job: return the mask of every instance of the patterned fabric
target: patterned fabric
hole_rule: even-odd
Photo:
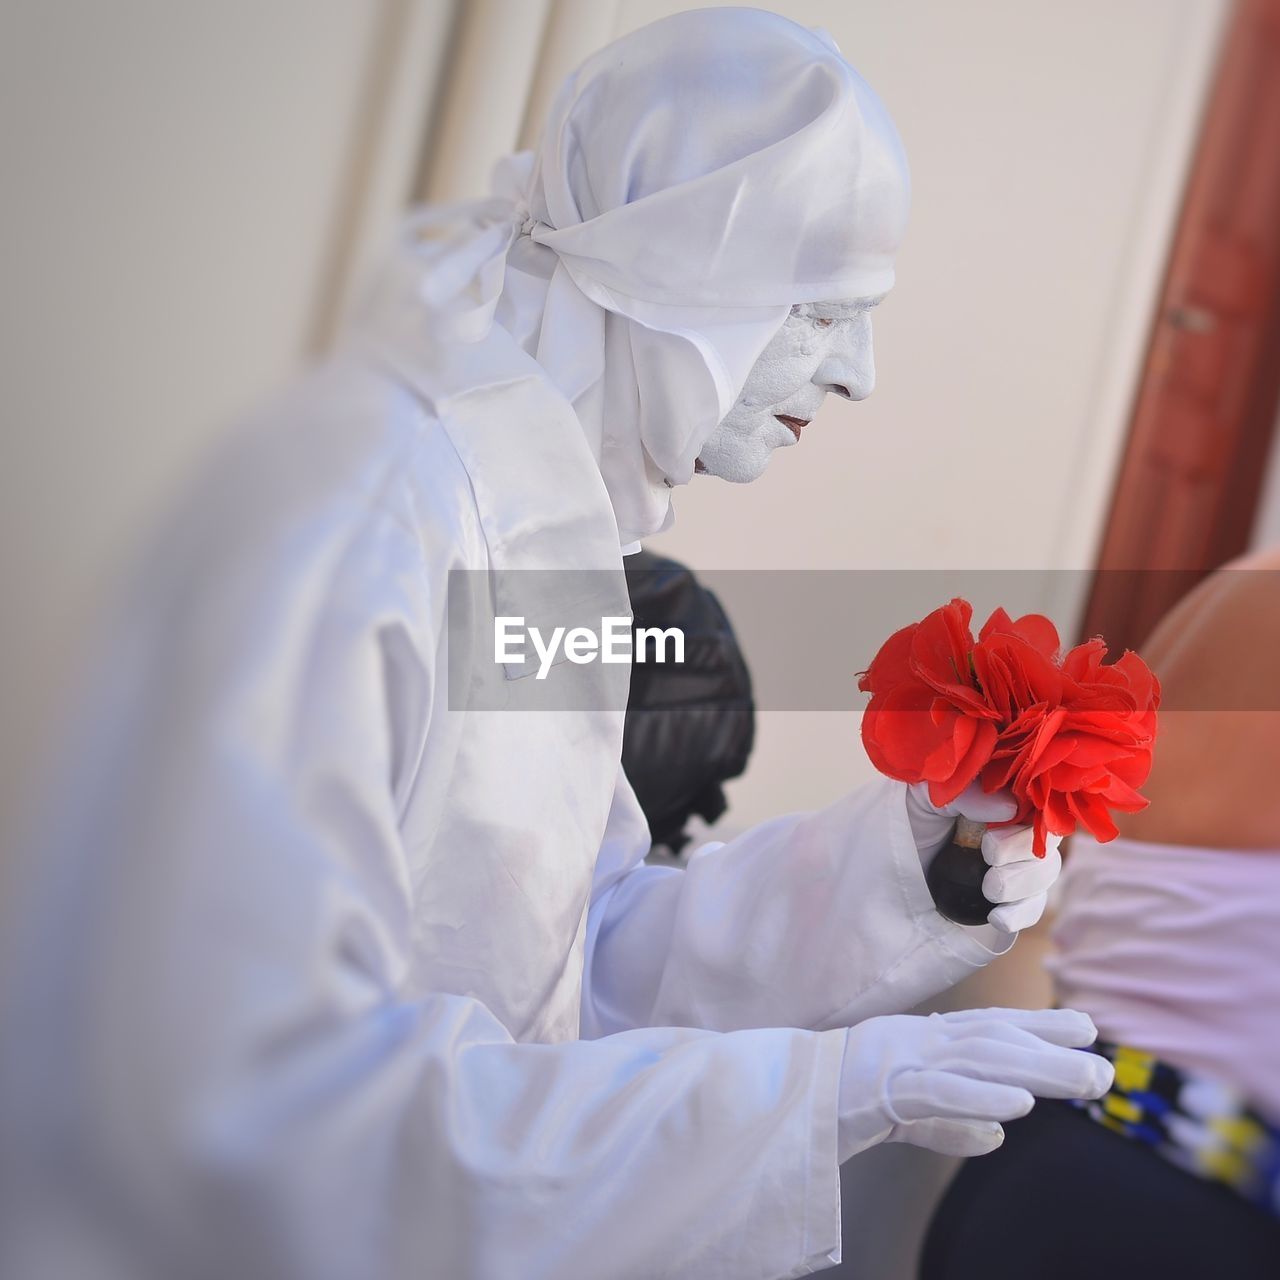
[[[1102,1126],[1151,1147],[1169,1161],[1198,1177],[1221,1183],[1270,1215],[1280,1218],[1280,1127],[1262,1118],[1236,1090],[1217,1081],[1195,1077],[1134,1048],[1098,1041],[1092,1049],[1113,1062],[1116,1072],[1114,1085],[1108,1094],[1096,1101],[1076,1101],[1076,1105]]]

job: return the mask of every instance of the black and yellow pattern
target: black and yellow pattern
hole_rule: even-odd
[[[1280,1128],[1261,1117],[1237,1091],[1220,1083],[1192,1076],[1138,1049],[1099,1041],[1092,1049],[1114,1063],[1116,1074],[1112,1090],[1099,1100],[1076,1102],[1090,1117],[1108,1129],[1149,1146],[1176,1165],[1197,1176],[1226,1185],[1249,1202],[1280,1218]]]

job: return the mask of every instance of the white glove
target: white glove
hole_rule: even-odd
[[[839,1161],[882,1141],[904,1141],[949,1155],[970,1156],[988,1153],[1004,1142],[1001,1121],[1026,1115],[1037,1097],[1097,1099],[1109,1090],[1115,1071],[1106,1058],[1078,1051],[1092,1043],[1097,1033],[1088,1015],[1071,1010],[984,1009],[932,1014],[876,1016],[848,1030],[839,1095]]]
[[[1039,858],[1032,853],[1033,831],[1029,825],[988,830],[982,838],[981,854],[990,867],[981,885],[985,898],[1000,905],[990,913],[987,922],[1008,935],[1036,924],[1045,909],[1047,892],[1061,872],[1060,837],[1048,835],[1046,856]],[[916,784],[907,788],[906,806],[911,829],[925,870],[934,857],[949,842],[956,817],[963,816],[977,822],[997,822],[1009,820],[1017,811],[1017,804],[1005,793],[985,794],[978,783],[973,783],[951,804],[939,809],[929,801],[927,784]]]

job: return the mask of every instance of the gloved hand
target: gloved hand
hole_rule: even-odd
[[[1049,835],[1045,857],[1039,858],[1032,853],[1033,835],[1031,826],[1015,826],[986,831],[980,851],[990,867],[981,885],[985,898],[1000,905],[988,915],[988,923],[1010,935],[1035,924],[1042,915],[1049,890],[1061,871],[1060,837]],[[1005,793],[985,794],[978,783],[971,784],[953,803],[939,809],[929,801],[927,783],[908,786],[906,801],[909,823],[925,870],[935,855],[949,842],[956,818],[962,816],[978,822],[1001,822],[1012,818],[1018,810],[1015,801]]]
[[[1071,1010],[984,1009],[927,1015],[893,1015],[870,1018],[847,1032],[839,1099],[839,1161],[882,1141],[904,1141],[949,1155],[970,1156],[988,1153],[1003,1143],[1001,1122],[1027,1114],[1037,1097],[1097,1099],[1109,1089],[1115,1074],[1112,1065],[1100,1056],[1078,1051],[1093,1042],[1097,1033],[1088,1015]]]

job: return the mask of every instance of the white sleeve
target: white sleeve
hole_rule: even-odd
[[[379,599],[316,599],[336,565],[299,566],[295,588],[230,598],[169,616],[114,694],[121,714],[102,737],[102,804],[79,798],[94,857],[62,867],[31,917],[24,971],[38,980],[8,1030],[24,1052],[4,1071],[5,1173],[69,1197],[68,1216],[18,1196],[0,1234],[38,1231],[42,1215],[65,1252],[77,1238],[100,1276],[250,1275],[305,1280],[635,1278],[674,1274],[743,1278],[807,1275],[839,1258],[837,1099],[844,1035],[779,1029],[722,1035],[656,1028],[558,1045],[515,1043],[484,1005],[456,995],[405,992],[412,946],[411,891],[398,825],[396,776],[413,757],[415,730],[387,710],[430,706],[431,667],[399,622],[419,575],[391,520],[374,536],[340,551],[342,577],[378,585]],[[239,652],[246,615],[259,639]]]
[[[963,928],[938,915],[928,891],[906,813],[904,785],[880,778],[822,810],[779,817],[724,843],[708,843],[694,852],[685,870],[644,865],[643,815],[624,777],[615,796],[589,919],[587,982],[583,1003],[583,1033],[604,1035],[626,1026],[679,1025],[726,1031],[763,1026],[844,1027],[874,1015],[903,1012],[960,980],[1012,944],[992,928]]]

